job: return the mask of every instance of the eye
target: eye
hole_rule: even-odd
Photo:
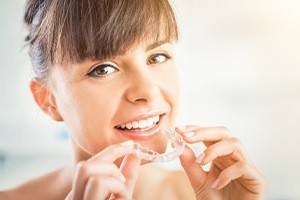
[[[108,75],[117,71],[118,71],[118,69],[111,65],[107,64],[101,64],[103,65],[99,65],[93,68],[87,75],[87,76],[92,77],[103,77],[108,76]]]
[[[158,53],[156,54],[155,54],[149,57],[147,63],[150,64],[156,64],[163,63],[170,59],[171,57],[168,55],[164,53]]]

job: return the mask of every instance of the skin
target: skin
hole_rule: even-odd
[[[258,171],[247,155],[239,140],[231,137],[227,128],[221,127],[203,127],[191,125],[176,130],[188,144],[204,143],[207,148],[202,156],[196,157],[200,152],[194,152],[188,146],[180,157],[184,172],[167,172],[160,169],[154,169],[136,156],[129,153],[133,145],[132,141],[115,131],[113,127],[136,116],[152,110],[164,112],[164,118],[162,126],[166,128],[174,124],[175,117],[177,113],[179,91],[177,74],[173,58],[172,44],[164,43],[147,50],[148,44],[140,44],[132,47],[123,55],[101,61],[94,61],[88,60],[82,63],[63,66],[55,66],[51,71],[47,84],[43,84],[36,79],[31,80],[31,90],[37,103],[44,112],[57,121],[64,121],[68,126],[74,151],[74,163],[67,167],[25,184],[11,191],[0,193],[1,199],[17,198],[21,195],[23,199],[41,198],[74,200],[85,199],[165,199],[169,197],[173,199],[264,199],[265,191],[265,179]],[[162,151],[166,147],[159,136],[150,141],[141,142],[148,147],[157,151]],[[109,64],[108,73],[101,77],[87,76],[95,67],[103,64]],[[202,165],[212,162],[209,172],[203,170]],[[148,189],[149,185],[157,186],[152,189],[150,194]],[[61,187],[57,188],[58,182]]]

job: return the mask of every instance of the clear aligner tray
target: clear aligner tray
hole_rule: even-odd
[[[172,149],[170,152],[160,153],[157,152],[149,149],[136,142],[134,143],[134,147],[131,153],[138,155],[140,158],[151,161],[156,162],[168,162],[173,160],[179,157],[183,152],[185,144],[181,136],[177,133],[173,127],[172,127],[163,131],[163,133],[168,139],[171,144]]]

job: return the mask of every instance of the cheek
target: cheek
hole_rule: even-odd
[[[170,96],[171,100],[169,100],[173,103],[171,104],[172,106],[171,121],[174,123],[176,117],[178,112],[179,100],[179,82],[178,78],[177,73],[175,73],[172,79],[172,82],[170,88],[171,94]]]
[[[69,129],[72,138],[75,143],[83,149],[91,154],[95,154],[104,148],[108,145],[112,143],[112,134],[110,133],[112,124],[110,123],[116,108],[117,102],[115,102],[117,98],[113,98],[106,95],[108,94],[104,89],[91,87],[84,85],[77,87],[69,87],[64,89],[58,96],[60,97],[58,102],[59,110],[63,118]]]
[[[171,106],[170,119],[171,124],[173,124],[175,120],[178,111],[179,99],[179,81],[178,74],[176,69],[175,64],[173,64],[169,66],[169,70],[168,70],[164,72],[164,76],[161,77],[161,90],[165,99],[170,105]]]
[[[179,96],[179,80],[177,71],[176,68],[173,72],[171,77],[170,78],[170,89],[172,92],[172,96],[176,105],[178,104]]]

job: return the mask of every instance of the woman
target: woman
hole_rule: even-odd
[[[178,107],[178,79],[173,57],[172,44],[178,40],[177,24],[171,7],[168,0],[28,0],[24,19],[29,29],[29,34],[26,39],[36,77],[31,80],[30,88],[37,105],[55,121],[64,121],[68,127],[74,151],[74,162],[68,166],[28,182],[16,188],[0,193],[1,199],[109,199],[252,199],[264,199],[265,191],[265,181],[245,152],[239,140],[230,136],[228,129],[224,127],[201,127],[194,124],[175,129],[188,144],[204,143],[207,149],[197,157],[200,152],[195,152],[187,146],[180,158],[184,171],[176,172],[169,172],[146,165],[146,161],[131,153],[135,141],[159,152],[164,151],[166,142],[162,134],[163,129],[173,126]],[[204,171],[201,166],[212,162],[209,172]]]

